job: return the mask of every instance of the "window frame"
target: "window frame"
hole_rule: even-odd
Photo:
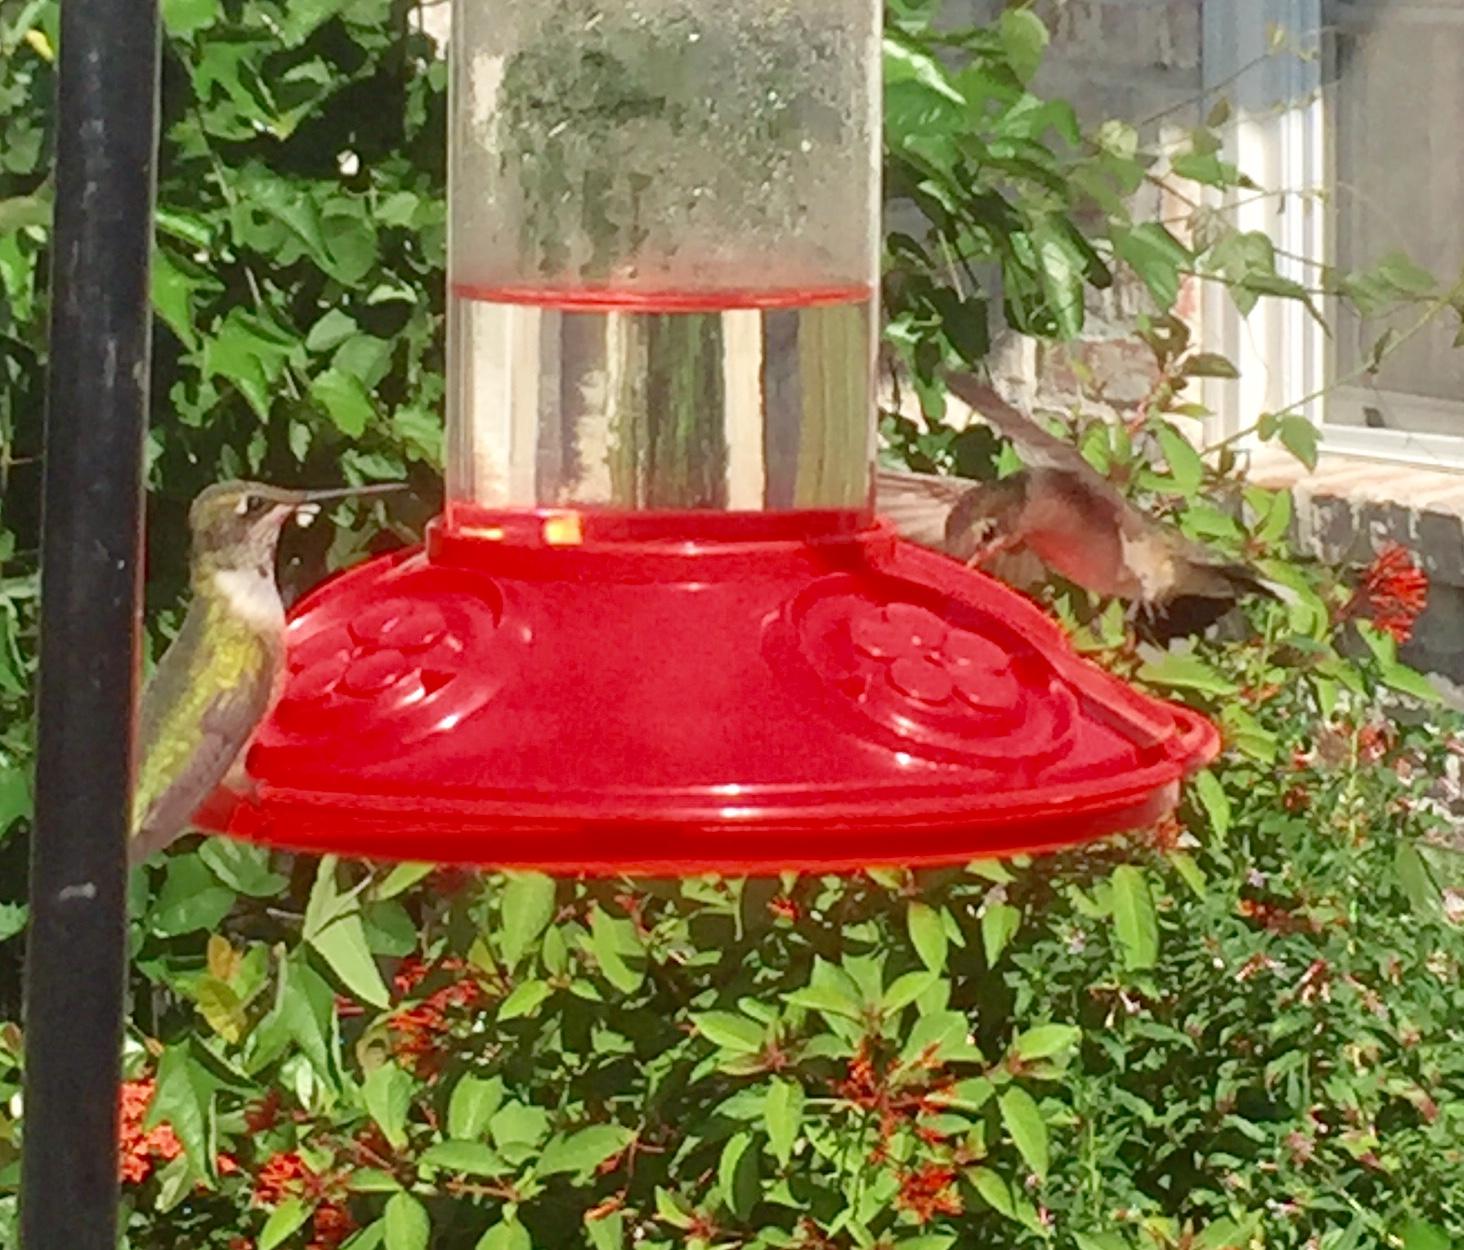
[[[1299,47],[1316,47],[1321,33],[1322,0],[1275,0],[1263,6],[1250,0],[1199,0],[1202,10],[1202,81],[1208,105],[1225,96],[1233,106],[1225,137],[1227,158],[1265,187],[1303,192],[1287,195],[1278,214],[1275,197],[1231,192],[1221,199],[1237,229],[1267,232],[1278,244],[1277,271],[1306,285],[1315,285],[1317,267],[1329,257],[1329,213],[1320,194],[1333,187],[1333,156],[1322,88],[1322,59],[1270,54],[1270,29],[1280,25]],[[1263,412],[1287,410],[1306,416],[1319,431],[1321,451],[1432,468],[1464,470],[1464,436],[1328,423],[1318,393],[1335,373],[1332,341],[1298,300],[1264,299],[1243,319],[1219,283],[1206,283],[1201,311],[1209,342],[1238,365],[1239,380],[1210,380],[1204,388],[1204,401],[1217,415],[1207,433],[1233,437]],[[1338,387],[1325,402],[1360,415],[1372,393],[1361,387]],[[1393,410],[1437,411],[1442,401],[1390,392]]]

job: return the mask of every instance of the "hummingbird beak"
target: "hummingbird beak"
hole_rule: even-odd
[[[341,499],[401,492],[407,488],[407,483],[387,483],[366,486],[302,492],[298,503],[290,506],[298,525],[305,527],[312,523],[320,514],[322,504]]]

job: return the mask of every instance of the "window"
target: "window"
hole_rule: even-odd
[[[1207,90],[1228,96],[1235,108],[1234,160],[1265,187],[1293,190],[1284,199],[1236,199],[1237,225],[1278,235],[1289,276],[1315,287],[1320,262],[1348,271],[1374,265],[1392,253],[1404,253],[1448,288],[1464,269],[1464,54],[1464,7],[1456,0],[1288,0],[1262,5],[1250,0],[1204,0],[1204,71]],[[1267,302],[1243,322],[1220,297],[1211,297],[1206,310],[1223,346],[1242,366],[1242,382],[1217,387],[1211,398],[1233,428],[1262,411],[1297,404],[1322,427],[1325,449],[1464,469],[1464,351],[1453,346],[1460,319],[1447,311],[1409,335],[1422,309],[1364,319],[1337,306],[1327,310],[1335,335],[1329,339],[1302,309]],[[1377,342],[1391,330],[1394,342],[1407,335],[1374,373],[1367,368]],[[1294,54],[1267,55],[1279,30]],[[1310,398],[1332,377],[1345,380],[1323,399]]]

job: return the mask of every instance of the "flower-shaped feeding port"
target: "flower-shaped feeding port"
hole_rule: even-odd
[[[866,610],[851,618],[851,637],[856,651],[882,669],[891,688],[920,704],[940,708],[959,698],[975,708],[1010,711],[1016,706],[1019,690],[1009,655],[980,634],[948,627],[934,613],[916,604],[895,604]]]

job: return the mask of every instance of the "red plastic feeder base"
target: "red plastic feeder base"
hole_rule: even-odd
[[[582,873],[845,871],[878,864],[931,865],[1054,848],[1154,822],[1175,804],[1181,779],[1216,755],[1217,732],[1191,711],[1148,698],[1071,652],[1057,625],[1027,600],[986,576],[903,542],[858,514],[456,513],[419,549],[366,563],[317,588],[291,615],[287,687],[248,756],[257,791],[250,801],[219,792],[198,816],[201,826],[296,850]]]

